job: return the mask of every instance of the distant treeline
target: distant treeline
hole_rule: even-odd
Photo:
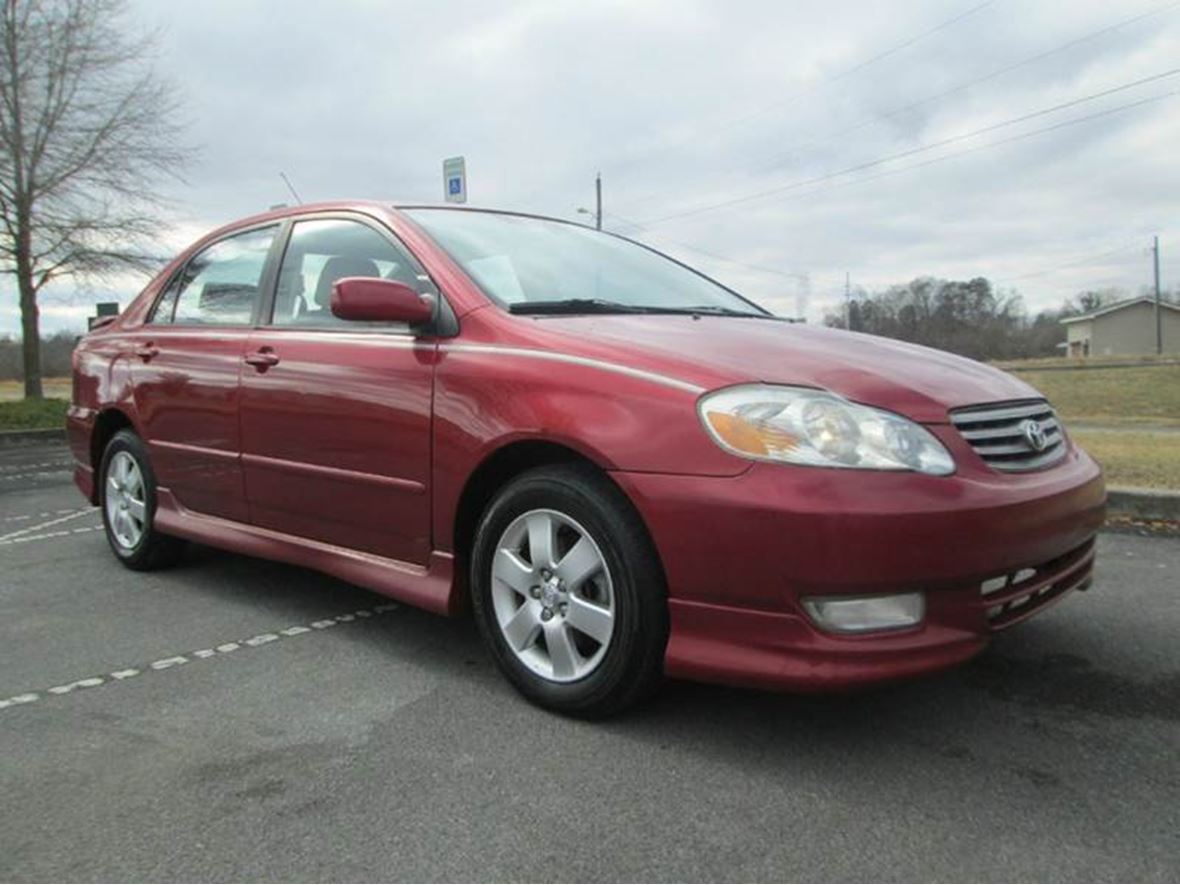
[[[57,377],[71,375],[71,353],[79,334],[72,332],[60,332],[51,337],[42,338],[41,357],[44,377]],[[20,340],[7,337],[0,337],[0,380],[19,380],[23,378],[21,348]]]
[[[1127,292],[1115,289],[1083,292],[1065,302],[1059,309],[1042,311],[1030,316],[1017,293],[997,293],[989,280],[980,278],[962,282],[924,277],[874,293],[855,291],[846,310],[849,329],[921,344],[982,360],[1013,359],[1062,355],[1059,344],[1065,341],[1065,329],[1059,321],[1132,296]],[[847,324],[843,310],[826,315],[824,325],[842,328]],[[1174,293],[1164,296],[1174,300]]]

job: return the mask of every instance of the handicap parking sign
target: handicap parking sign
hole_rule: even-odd
[[[467,195],[465,167],[465,159],[461,156],[444,159],[443,164],[444,186],[444,197],[447,202],[465,203]]]

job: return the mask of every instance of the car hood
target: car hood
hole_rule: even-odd
[[[760,382],[825,388],[854,401],[897,412],[924,423],[945,423],[948,409],[974,404],[1039,397],[1037,390],[1013,376],[982,363],[934,349],[870,335],[772,320],[707,316],[612,315],[608,316],[551,317],[535,320],[535,330],[565,351],[622,363],[712,388],[742,382]]]

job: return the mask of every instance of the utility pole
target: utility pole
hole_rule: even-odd
[[[844,294],[844,307],[845,329],[851,331],[850,318],[850,305],[851,301],[850,278],[850,272],[846,271],[846,278]]]
[[[596,174],[596,211],[595,215],[596,223],[596,229],[602,230],[602,187],[601,176],[600,172]]]
[[[1157,234],[1153,241],[1154,290],[1155,298],[1156,349],[1157,355],[1162,354],[1163,350],[1162,329],[1160,271],[1159,246],[1159,239]]]

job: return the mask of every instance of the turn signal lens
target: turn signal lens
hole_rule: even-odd
[[[773,450],[780,450],[792,447],[797,444],[798,439],[790,434],[772,427],[757,424],[735,414],[714,411],[706,413],[706,420],[718,438],[731,448],[739,452],[764,458]]]

